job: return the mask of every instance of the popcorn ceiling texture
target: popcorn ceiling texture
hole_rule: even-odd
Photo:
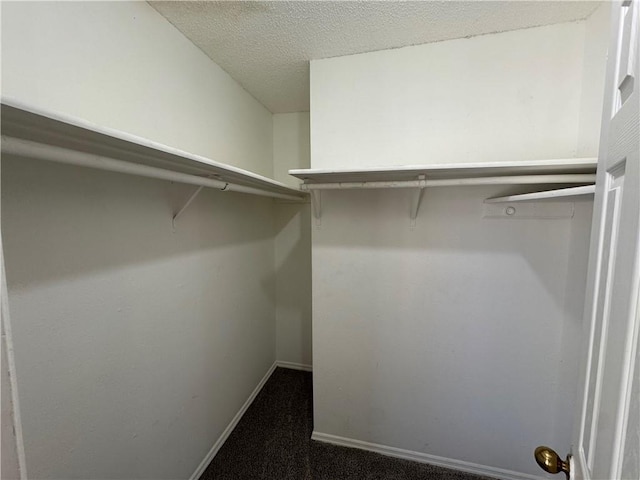
[[[567,2],[549,1],[409,1],[405,2],[391,1],[260,1],[217,1],[207,2],[153,1],[149,4],[154,8],[273,113],[309,111],[309,60],[360,53],[584,19],[596,9],[600,2],[584,1]]]

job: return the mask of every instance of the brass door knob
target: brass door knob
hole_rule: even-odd
[[[556,474],[561,471],[565,473],[568,480],[570,477],[570,469],[569,456],[567,456],[566,461],[563,461],[557,453],[549,447],[544,446],[540,446],[535,449],[534,456],[537,463],[542,469],[549,473]]]

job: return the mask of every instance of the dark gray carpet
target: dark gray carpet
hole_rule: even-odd
[[[312,377],[310,373],[278,368],[271,377],[199,480],[273,479],[278,480],[421,480],[427,479],[448,480],[480,480],[484,478],[447,469],[385,456],[361,450],[335,446],[309,440],[313,429],[312,418]]]

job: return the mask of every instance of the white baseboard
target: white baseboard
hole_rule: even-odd
[[[377,444],[362,441],[314,431],[310,439],[326,443],[365,450],[388,456],[400,458],[452,469],[465,472],[506,480],[542,480],[543,477],[472,463],[403,449]]]
[[[313,431],[310,439],[331,444],[370,451],[388,456],[400,458],[490,477],[506,480],[543,480],[543,477],[457,460],[368,442]],[[277,367],[306,371],[312,371],[312,366],[293,362],[275,361],[253,391],[191,476],[189,480],[198,480],[241,419],[244,414],[251,405],[264,385],[269,379]]]
[[[237,413],[214,444],[210,450],[191,476],[189,480],[198,480],[199,478],[209,465],[219,450],[237,425],[246,411],[250,406],[264,385],[268,380],[278,365],[278,362],[274,362],[261,380]]]
[[[312,370],[312,365],[303,364],[299,363],[283,361],[276,361],[276,365],[279,367],[291,369],[304,371],[311,372]]]

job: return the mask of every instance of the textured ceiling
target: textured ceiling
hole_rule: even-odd
[[[584,1],[510,1],[262,1],[148,2],[153,7],[273,113],[309,111],[309,60],[359,53],[584,19],[594,11],[599,2]]]

